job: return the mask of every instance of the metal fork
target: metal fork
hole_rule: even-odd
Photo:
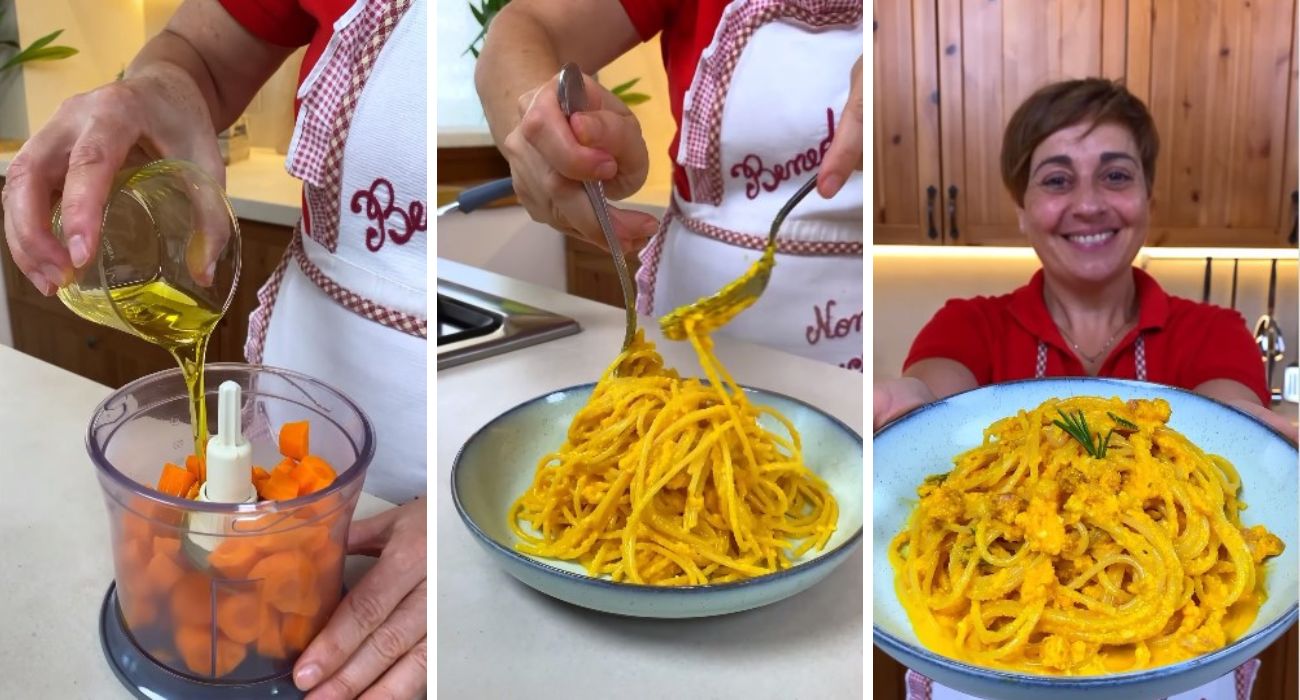
[[[633,341],[637,323],[635,309],[634,287],[620,243],[616,237],[609,217],[606,199],[601,181],[584,181],[583,186],[590,201],[615,264],[623,294],[626,317],[626,327],[622,348],[625,352]],[[585,110],[587,101],[582,73],[575,63],[566,63],[561,70],[558,87],[558,100],[561,108],[566,117]]]

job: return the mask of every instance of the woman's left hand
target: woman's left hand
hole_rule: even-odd
[[[850,79],[850,92],[838,125],[819,172],[817,190],[825,198],[831,198],[837,193],[855,170],[861,170],[863,163],[863,125],[864,115],[862,71],[863,60],[861,54],[852,69]]]
[[[427,508],[423,498],[352,524],[348,536],[348,553],[378,556],[379,560],[342,601],[333,615],[295,664],[294,681],[300,689],[311,690],[307,700],[329,700],[360,697],[413,698],[423,692],[427,684],[427,603],[426,574]]]

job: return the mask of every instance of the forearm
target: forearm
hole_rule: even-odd
[[[560,70],[561,59],[549,32],[535,16],[511,4],[502,10],[491,23],[475,70],[475,84],[494,140],[499,144],[517,126],[520,119],[519,99],[521,95],[546,82]]]

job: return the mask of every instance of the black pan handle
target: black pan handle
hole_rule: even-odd
[[[956,185],[951,185],[948,189],[948,213],[950,229],[949,237],[953,240],[957,240],[959,236],[957,221],[957,199],[958,189]]]
[[[928,225],[928,239],[935,240],[940,236],[934,220],[934,210],[935,202],[938,192],[935,186],[931,185],[926,189],[927,197],[927,202],[926,206]]]

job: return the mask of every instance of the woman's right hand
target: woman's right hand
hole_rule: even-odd
[[[602,180],[607,198],[618,201],[643,186],[648,172],[649,156],[638,120],[621,100],[584,74],[589,110],[565,118],[557,97],[558,75],[518,99],[519,123],[504,139],[501,150],[510,164],[515,192],[532,219],[607,249],[601,229],[583,187],[583,180]],[[649,214],[633,210],[608,207],[614,231],[626,252],[637,250],[657,231],[658,221]]]
[[[904,377],[896,379],[880,380],[873,383],[873,431],[878,430],[888,422],[918,407],[937,400],[936,396],[922,380],[914,377]]]
[[[5,235],[17,268],[47,297],[71,279],[73,269],[82,267],[95,255],[99,242],[101,217],[116,173],[124,166],[163,157],[191,160],[224,185],[225,172],[206,103],[192,98],[164,72],[124,79],[64,101],[50,121],[30,138],[9,165],[3,194]],[[50,231],[53,206],[61,194],[62,224],[68,241],[65,249]]]

